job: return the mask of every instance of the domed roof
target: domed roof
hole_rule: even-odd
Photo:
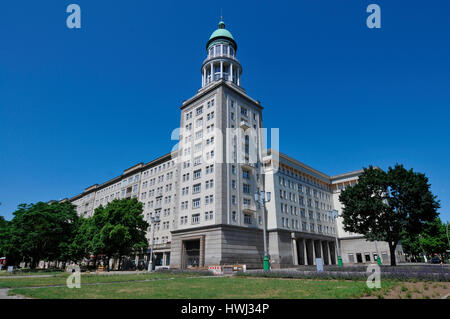
[[[236,51],[237,45],[231,33],[226,29],[225,28],[225,23],[221,20],[218,25],[218,29],[213,32],[210,37],[207,43],[206,47],[208,50],[209,45],[215,40],[224,39],[230,41],[234,46]]]

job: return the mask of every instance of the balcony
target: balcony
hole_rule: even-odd
[[[249,160],[245,160],[241,163],[242,168],[249,170],[251,170],[255,168],[255,163],[251,163]]]
[[[244,131],[248,129],[250,127],[248,121],[246,120],[241,120],[240,125],[240,126]]]
[[[242,207],[243,212],[246,213],[255,213],[256,211],[256,206],[253,204],[243,204]]]

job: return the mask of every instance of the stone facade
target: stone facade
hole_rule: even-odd
[[[123,174],[100,185],[96,184],[87,188],[84,192],[70,199],[76,205],[79,215],[85,217],[92,216],[96,207],[104,205],[117,198],[137,198],[144,206],[144,218],[150,222],[148,233],[149,246],[159,256],[156,265],[174,268],[229,264],[245,264],[250,268],[261,268],[264,254],[263,237],[264,217],[267,221],[268,252],[272,268],[292,267],[298,265],[313,265],[320,256],[326,264],[337,264],[337,254],[342,254],[344,263],[373,262],[374,253],[386,258],[384,252],[389,253],[386,243],[368,243],[360,235],[344,232],[340,218],[334,219],[332,211],[342,212],[339,194],[342,189],[357,182],[360,171],[330,176],[275,150],[263,150],[264,135],[261,103],[249,96],[241,85],[242,68],[236,57],[237,45],[222,21],[208,42],[207,57],[202,65],[202,86],[194,96],[183,102],[180,108],[180,129],[178,149],[145,164],[141,163],[124,170]],[[263,190],[272,194],[265,208],[255,202],[254,194]],[[400,247],[397,254],[400,261],[402,256]],[[145,259],[149,256],[136,256]]]

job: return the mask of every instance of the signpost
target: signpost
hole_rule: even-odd
[[[324,270],[323,267],[323,259],[321,258],[316,258],[317,273],[318,272],[322,272]]]

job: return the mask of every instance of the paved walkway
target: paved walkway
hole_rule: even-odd
[[[8,295],[8,293],[9,289],[0,289],[0,299],[32,299],[27,297],[20,295]]]
[[[10,276],[0,276],[0,279],[10,279],[27,278],[32,278],[47,277],[51,277],[54,275],[12,275]]]

